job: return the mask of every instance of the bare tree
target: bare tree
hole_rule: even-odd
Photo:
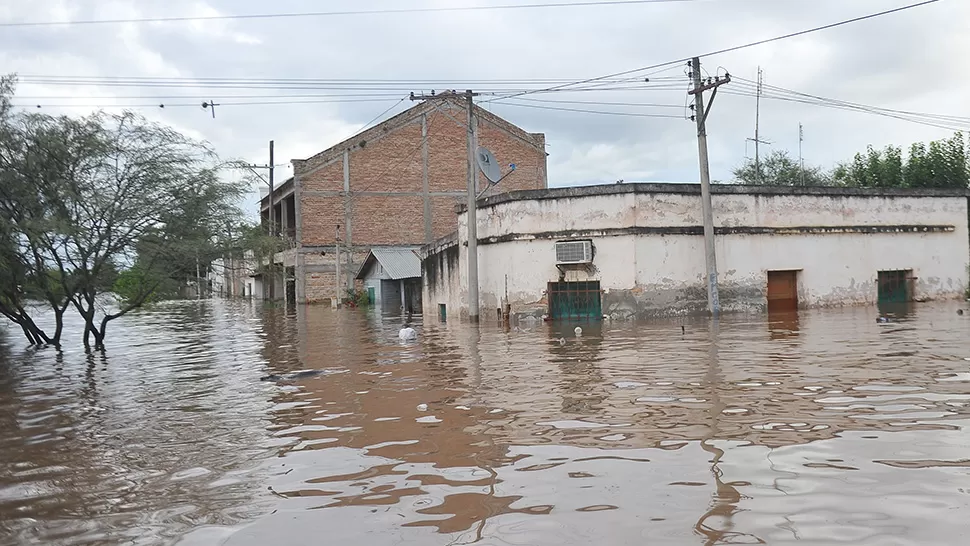
[[[221,254],[218,237],[228,221],[242,214],[235,205],[246,187],[220,178],[217,159],[208,145],[131,113],[112,115],[101,113],[79,119],[32,114],[5,115],[0,140],[0,187],[0,260],[13,266],[7,274],[22,288],[2,291],[0,313],[21,326],[31,343],[60,343],[61,319],[68,306],[73,306],[85,321],[84,346],[103,349],[108,323],[145,304],[163,281],[186,268],[189,255],[208,260]],[[50,337],[34,325],[22,303],[28,296],[25,285],[41,296],[55,313],[57,331]],[[129,271],[121,299],[111,294],[120,271]]]

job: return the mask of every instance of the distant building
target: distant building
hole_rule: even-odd
[[[246,251],[242,258],[234,257],[221,258],[213,260],[209,267],[208,282],[212,295],[229,298],[239,297],[246,298],[262,299],[262,276],[257,271],[253,251]]]
[[[408,313],[421,313],[421,264],[414,248],[395,248],[372,248],[355,278],[361,281],[370,303],[384,310],[401,311]]]
[[[408,248],[429,243],[457,228],[456,205],[467,200],[466,106],[459,100],[442,99],[419,104],[308,159],[293,161],[294,176],[280,185],[273,194],[274,222],[279,233],[287,238],[289,248],[274,258],[284,273],[267,280],[266,296],[279,298],[284,295],[297,302],[320,302],[345,296],[348,289],[360,288],[355,282],[358,270],[372,248]],[[517,168],[492,189],[481,175],[479,191],[498,192],[546,188],[545,138],[543,134],[529,133],[477,106],[475,112],[479,144],[491,150],[501,163],[504,175],[514,163]],[[269,222],[269,196],[260,200],[263,223]],[[338,288],[336,258],[339,250],[341,265],[340,292]]]
[[[966,191],[767,187],[763,186],[717,185],[712,187],[721,308],[725,311],[762,311],[770,307],[803,308],[963,297],[968,285],[968,208]],[[600,319],[603,315],[620,318],[706,313],[707,307],[706,273],[700,189],[696,184],[620,184],[614,185],[513,192],[479,200],[478,220],[481,316],[489,317],[508,304],[513,314],[547,314],[554,318]],[[459,213],[457,232],[421,248],[425,316],[468,316],[465,213]]]

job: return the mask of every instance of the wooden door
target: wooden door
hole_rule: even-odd
[[[797,271],[768,271],[767,276],[767,297],[769,310],[794,310],[798,308],[797,287]]]

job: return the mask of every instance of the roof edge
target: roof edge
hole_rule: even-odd
[[[295,175],[303,175],[332,160],[337,155],[345,150],[351,150],[358,146],[360,141],[370,141],[377,135],[381,135],[397,129],[411,123],[415,118],[435,110],[437,105],[432,101],[426,100],[372,127],[357,133],[350,137],[333,145],[326,149],[305,159],[293,159]],[[474,108],[475,114],[481,120],[494,125],[500,129],[509,133],[532,144],[535,148],[545,150],[545,133],[531,133],[503,118],[477,105]],[[459,95],[454,98],[450,97],[444,99],[449,105],[459,108],[464,111],[466,107]]]
[[[795,195],[812,196],[849,197],[915,197],[938,198],[970,197],[970,190],[963,189],[909,188],[875,188],[774,186],[730,184],[713,184],[710,192],[715,195],[753,195],[776,196]],[[698,195],[702,192],[700,184],[692,183],[625,183],[555,188],[536,190],[520,190],[489,196],[478,201],[478,208],[486,208],[513,201],[558,199],[627,194],[679,194]],[[467,205],[460,204],[458,210],[463,213],[467,209]]]

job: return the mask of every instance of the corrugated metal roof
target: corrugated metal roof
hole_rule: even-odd
[[[383,268],[385,273],[393,280],[421,277],[421,266],[419,258],[413,249],[373,248],[370,252]]]

